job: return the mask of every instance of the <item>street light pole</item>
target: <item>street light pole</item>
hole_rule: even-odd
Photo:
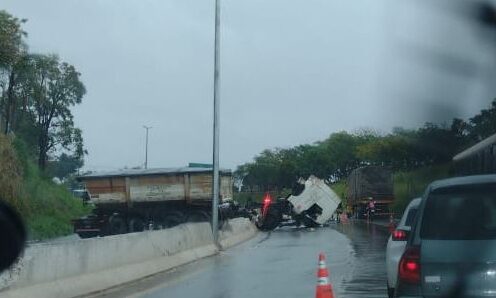
[[[214,243],[218,245],[218,216],[219,194],[220,183],[219,178],[219,119],[220,97],[220,19],[220,0],[215,0],[215,12],[214,55],[214,106],[213,129],[213,188],[212,211],[212,231]]]
[[[151,126],[147,126],[143,125],[143,129],[144,127],[146,131],[146,135],[145,150],[145,159],[144,168],[147,169],[148,161],[148,143],[149,129],[153,128]]]

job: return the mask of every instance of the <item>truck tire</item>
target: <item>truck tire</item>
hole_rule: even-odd
[[[280,206],[276,205],[270,207],[267,211],[264,218],[260,217],[256,224],[259,229],[263,231],[269,231],[273,230],[279,226],[281,224],[282,220],[282,214],[280,210]]]
[[[127,232],[127,228],[125,220],[121,217],[117,215],[112,215],[109,219],[109,225],[110,235],[123,234]]]
[[[307,228],[315,228],[320,226],[320,225],[312,221],[312,220],[307,219],[303,221],[304,226]]]
[[[132,217],[128,222],[129,232],[140,232],[144,230],[144,222],[141,218],[137,217]]]
[[[264,219],[258,222],[257,221],[257,226],[260,230],[265,231],[269,231],[273,230],[278,227],[281,222],[280,216],[276,216],[278,214],[270,213],[266,215]]]

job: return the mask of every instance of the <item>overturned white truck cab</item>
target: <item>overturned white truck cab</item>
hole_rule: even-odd
[[[298,226],[302,224],[307,227],[315,227],[323,224],[329,221],[341,202],[339,197],[324,181],[314,176],[310,176],[307,180],[300,182],[304,187],[301,192],[292,194],[286,198],[280,198],[274,201],[268,199],[264,199],[260,214],[257,220],[257,226],[262,230],[272,230],[281,225],[294,225]]]

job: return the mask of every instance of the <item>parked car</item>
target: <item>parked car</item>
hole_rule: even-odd
[[[481,175],[454,178],[433,182],[427,189],[417,211],[417,217],[405,250],[401,258],[398,269],[398,279],[395,292],[396,297],[496,297],[496,175]]]
[[[404,212],[403,215],[396,228],[391,234],[388,240],[386,252],[387,289],[388,295],[391,298],[394,296],[394,287],[397,281],[398,265],[407,243],[407,238],[414,220],[421,198],[415,198],[409,203]]]

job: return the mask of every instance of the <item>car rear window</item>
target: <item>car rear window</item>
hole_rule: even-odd
[[[439,189],[431,193],[427,199],[422,220],[420,235],[421,239],[450,240],[473,240],[496,239],[496,184],[482,184],[460,187],[452,187]]]
[[[417,208],[410,208],[410,210],[408,212],[405,222],[405,226],[412,226],[413,221],[417,212]]]

